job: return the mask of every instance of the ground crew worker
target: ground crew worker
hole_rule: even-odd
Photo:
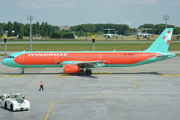
[[[40,85],[40,87],[39,92],[41,89],[41,87],[43,91],[43,82],[41,80]]]

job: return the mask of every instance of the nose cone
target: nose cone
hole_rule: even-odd
[[[2,63],[2,64],[6,66],[10,66],[11,64],[11,60],[10,62],[9,58],[7,58],[3,60]]]
[[[7,66],[7,59],[4,59],[2,62],[2,64]]]

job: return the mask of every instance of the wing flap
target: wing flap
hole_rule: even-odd
[[[65,63],[61,63],[62,65],[67,64],[76,65],[82,67],[100,67],[104,66],[104,62],[107,62],[105,60],[103,61],[66,61]]]

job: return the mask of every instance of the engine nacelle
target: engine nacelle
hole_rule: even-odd
[[[77,73],[81,71],[81,67],[76,65],[65,65],[63,66],[64,72],[65,73]]]

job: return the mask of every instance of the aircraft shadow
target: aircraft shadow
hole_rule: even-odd
[[[69,76],[75,76],[84,77],[93,78],[97,78],[96,76],[92,76],[93,74],[90,76],[85,74],[87,73],[76,73],[72,74],[60,73],[25,73],[23,74],[27,76],[30,75],[28,76],[33,75],[51,75],[64,76],[64,77]],[[18,73],[0,73],[0,75],[4,75],[15,76],[19,76],[22,74]]]
[[[127,74],[131,75],[144,74],[159,75],[163,75],[161,73],[155,72],[142,72],[128,73],[129,72],[125,73],[110,73],[110,74],[105,72],[103,73],[91,73],[93,74],[90,76],[86,75],[86,73],[76,73],[72,74],[60,73],[26,73],[23,75],[50,75],[65,76],[79,76],[84,77],[95,78],[97,77],[92,75],[100,74],[103,74],[114,75],[112,74],[116,75],[120,74],[118,75]],[[0,75],[22,75],[19,73],[0,73]]]

